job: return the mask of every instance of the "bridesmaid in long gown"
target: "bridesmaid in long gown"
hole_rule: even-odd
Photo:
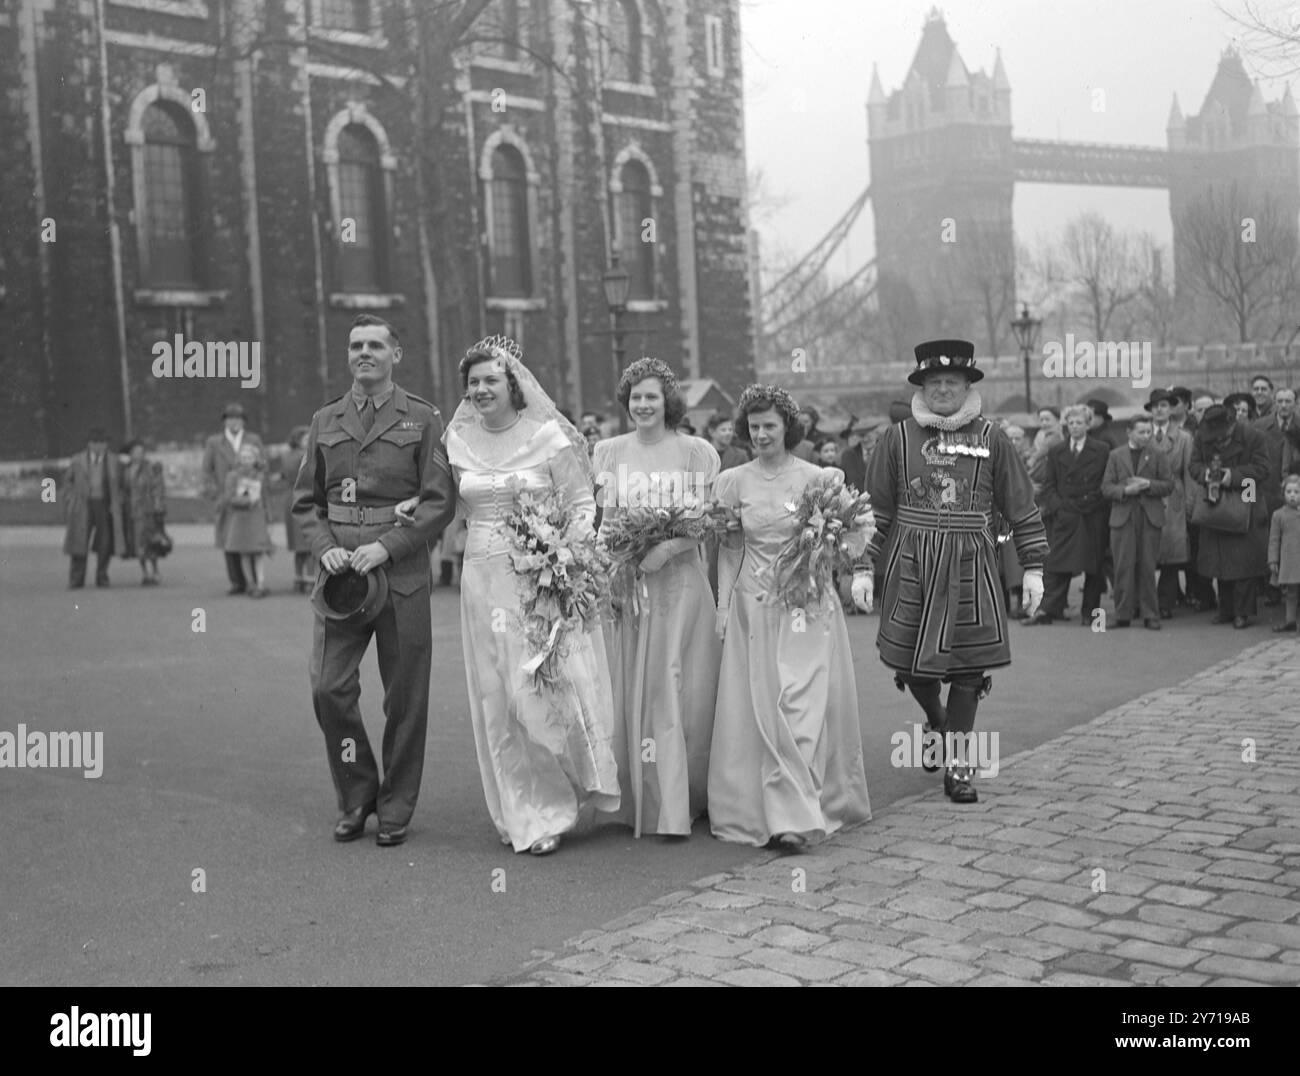
[[[623,798],[618,820],[633,826],[634,831],[686,837],[706,806],[708,767],[721,647],[714,634],[715,606],[699,541],[679,537],[661,543],[647,553],[638,566],[639,603],[607,622],[605,642],[610,659],[616,718],[615,749]],[[596,443],[593,460],[603,525],[630,507],[688,507],[687,494],[706,501],[719,470],[718,454],[706,441],[676,431],[685,408],[672,369],[655,358],[633,362],[620,381],[616,397],[634,422],[634,432]]]
[[[558,489],[568,504],[594,521],[595,509],[590,466],[583,441],[519,360],[517,345],[504,338],[491,338],[471,348],[459,368],[466,396],[449,425],[446,441],[460,500],[459,512],[468,522],[461,586],[462,634],[471,715],[482,782],[489,812],[503,842],[541,856],[557,849],[562,835],[575,827],[582,807],[611,812],[619,807],[618,773],[611,742],[614,717],[608,667],[599,628],[571,637],[562,666],[561,687],[538,692],[520,666],[530,657],[523,638],[520,599],[508,552],[512,548],[502,521],[514,504],[507,480],[521,479],[529,490]]]
[[[724,643],[708,783],[709,818],[713,834],[721,839],[760,847],[773,841],[784,850],[793,850],[871,815],[859,728],[858,699],[844,614],[832,593],[821,606],[796,617],[774,592],[769,572],[779,548],[794,535],[793,516],[784,505],[797,499],[809,481],[826,470],[793,456],[789,451],[802,437],[794,401],[783,388],[752,385],[741,395],[737,423],[738,436],[755,445],[757,459],[720,474],[715,487],[717,499],[739,510],[743,542],[725,541],[720,555],[718,629]]]

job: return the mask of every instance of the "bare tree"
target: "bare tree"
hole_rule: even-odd
[[[1250,341],[1255,334],[1264,332],[1268,317],[1283,318],[1294,300],[1297,283],[1297,233],[1294,215],[1286,212],[1277,196],[1263,187],[1235,182],[1211,186],[1187,207],[1177,225],[1184,262],[1180,267],[1194,291],[1205,297],[1230,319],[1240,343]]]
[[[1105,340],[1116,312],[1141,294],[1140,271],[1134,243],[1130,237],[1116,231],[1109,222],[1095,212],[1086,212],[1071,220],[1066,226],[1061,249],[1064,276],[1074,287],[1075,294],[1087,315],[1094,341]]]
[[[1143,233],[1138,239],[1139,291],[1138,302],[1132,307],[1137,333],[1127,332],[1120,335],[1128,337],[1140,334],[1158,348],[1170,347],[1176,343],[1176,302],[1171,278],[1166,272],[1168,250],[1158,243],[1150,233]]]
[[[1286,79],[1300,73],[1300,11],[1292,0],[1242,0],[1235,4],[1216,3],[1216,7],[1239,29],[1244,50],[1262,66],[1261,72],[1265,77]]]
[[[968,224],[954,245],[953,276],[951,294],[962,296],[972,327],[977,323],[982,331],[977,346],[990,357],[1002,354],[1003,347],[1012,348],[1010,321],[1015,315],[1015,240],[1005,240],[1006,230],[997,223],[974,222]]]

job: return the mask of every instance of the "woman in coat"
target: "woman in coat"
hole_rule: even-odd
[[[1233,623],[1236,629],[1248,627],[1248,618],[1256,614],[1257,582],[1267,571],[1267,548],[1270,521],[1263,492],[1271,478],[1267,444],[1262,434],[1235,418],[1224,405],[1214,405],[1206,411],[1195,436],[1191,464],[1191,475],[1198,488],[1198,501],[1216,482],[1221,496],[1227,493],[1243,494],[1244,490],[1253,489],[1255,495],[1247,503],[1250,524],[1244,534],[1227,533],[1201,524],[1198,563],[1200,575],[1218,580],[1219,612],[1213,622],[1219,624]]]
[[[163,531],[166,509],[164,472],[161,463],[147,458],[144,443],[136,438],[122,447],[129,458],[122,475],[123,501],[128,513],[129,524],[125,527],[128,549],[140,562],[142,573],[141,586],[154,586],[159,584],[158,565],[158,543]]]

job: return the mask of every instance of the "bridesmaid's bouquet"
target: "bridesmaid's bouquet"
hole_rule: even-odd
[[[567,650],[565,643],[572,632],[590,630],[608,601],[607,579],[610,565],[608,555],[599,547],[589,520],[566,505],[557,490],[529,491],[518,478],[506,482],[514,497],[514,508],[504,519],[514,547],[509,556],[520,584],[525,641],[533,655],[522,667],[538,690],[556,686],[560,679],[560,662]]]
[[[784,506],[795,518],[795,535],[782,546],[772,565],[778,594],[788,609],[816,607],[835,592],[833,574],[837,571],[850,571],[868,543],[875,529],[868,496],[847,485],[838,470],[814,477],[796,500]]]
[[[658,544],[672,539],[686,538],[699,542],[712,535],[721,534],[740,526],[734,509],[716,502],[703,501],[686,492],[672,505],[661,507],[632,506],[606,517],[601,526],[599,544],[609,558],[612,567],[611,584],[611,601],[614,611],[620,615],[629,608],[637,612],[640,589],[637,579],[637,569],[642,559]]]

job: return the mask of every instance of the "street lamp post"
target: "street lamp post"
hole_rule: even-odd
[[[611,264],[602,277],[602,283],[611,318],[611,326],[613,342],[612,353],[612,393],[616,398],[619,381],[625,355],[624,336],[621,324],[621,316],[626,310],[631,278],[627,271],[621,267],[619,254],[616,249],[611,252]],[[627,431],[626,415],[615,399],[615,408],[618,414],[620,434]]]
[[[1022,353],[1024,375],[1025,403],[1025,410],[1032,414],[1033,410],[1030,387],[1030,363],[1031,355],[1036,346],[1038,334],[1042,324],[1042,319],[1030,317],[1028,303],[1022,303],[1022,314],[1010,323]]]

